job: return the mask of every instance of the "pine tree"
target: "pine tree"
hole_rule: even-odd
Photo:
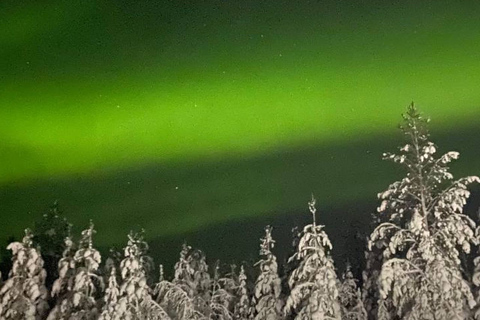
[[[226,273],[224,277],[220,279],[221,286],[229,295],[229,304],[228,308],[231,314],[234,315],[235,306],[239,299],[239,277],[236,271],[237,266],[234,264],[230,264],[230,272]]]
[[[210,290],[211,282],[210,276],[208,272],[208,266],[206,262],[206,256],[201,250],[193,249],[184,242],[180,255],[180,259],[175,265],[174,280],[171,282],[183,289],[192,300],[197,311],[202,314],[208,313],[208,305],[211,298],[211,294]]]
[[[38,250],[33,247],[33,234],[27,228],[22,242],[14,242],[8,245],[7,249],[11,250],[13,255],[12,260],[12,268],[7,279],[0,290],[0,318],[7,320],[37,320],[42,319],[48,308],[47,300],[48,294],[45,285],[46,272],[43,268],[43,261]]]
[[[209,297],[208,305],[204,312],[205,319],[212,320],[233,320],[232,315],[229,309],[230,299],[231,301],[231,295],[222,287],[221,283],[224,282],[220,277],[219,270],[219,263],[217,260],[214,270],[214,276],[211,282],[211,287]]]
[[[369,243],[369,247],[377,246],[383,249],[384,262],[379,277],[380,295],[378,319],[394,319],[398,317],[404,319],[464,319],[468,317],[469,310],[476,305],[469,286],[463,275],[460,257],[461,252],[468,254],[472,244],[478,243],[474,234],[475,222],[463,213],[463,208],[470,193],[467,189],[468,184],[480,181],[478,177],[467,177],[454,181],[447,164],[458,157],[458,152],[449,152],[437,158],[434,157],[437,148],[429,139],[426,121],[419,113],[412,103],[404,116],[404,125],[401,127],[408,141],[398,154],[384,154],[384,158],[404,166],[407,173],[405,178],[390,185],[386,191],[379,194],[381,203],[378,209],[384,220],[372,233]]]
[[[53,297],[57,297],[59,302],[72,290],[73,280],[75,273],[75,262],[74,257],[75,253],[74,244],[69,236],[64,239],[65,247],[62,257],[58,263],[58,278],[54,281],[51,292]]]
[[[254,301],[256,312],[255,320],[269,320],[280,319],[282,315],[281,312],[282,302],[280,298],[281,290],[281,281],[278,275],[278,267],[276,257],[272,252],[275,242],[272,237],[271,233],[272,229],[269,225],[265,229],[265,237],[261,239],[260,254],[263,258],[255,265],[259,265],[260,273],[255,284],[254,297]]]
[[[247,286],[247,277],[245,273],[244,267],[242,264],[238,278],[238,286],[236,290],[238,298],[234,306],[234,314],[233,318],[236,320],[248,320],[253,318],[253,308],[249,296]]]
[[[52,293],[59,295],[59,299],[56,305],[49,315],[48,320],[74,319],[81,320],[97,319],[99,315],[99,310],[96,300],[96,294],[103,290],[103,283],[102,278],[97,274],[101,260],[100,253],[93,246],[94,225],[91,221],[89,228],[83,231],[79,246],[72,258],[69,252],[72,246],[67,237],[66,245],[67,249],[59,263],[59,278],[54,283]]]
[[[315,200],[312,195],[312,199],[309,203],[309,208],[313,218],[313,223],[304,227],[302,236],[298,245],[298,251],[289,259],[295,259],[299,260],[299,265],[292,273],[289,280],[289,284],[291,291],[285,306],[285,314],[293,310],[297,313],[295,319],[301,320],[334,319],[340,319],[341,314],[338,299],[337,277],[334,268],[333,261],[328,251],[333,249],[327,234],[323,231],[324,226],[316,224],[315,217],[316,210],[315,205]]]
[[[110,275],[108,279],[108,285],[105,291],[104,299],[104,304],[100,315],[99,320],[122,320],[117,309],[117,304],[119,299],[120,293],[119,287],[117,281],[117,273],[114,265],[110,270]]]
[[[143,237],[143,232],[139,233],[130,232],[128,236],[128,242],[123,253],[125,257],[120,264],[122,283],[120,287],[120,297],[117,308],[118,314],[121,319],[139,320],[159,320],[170,319],[168,315],[158,303],[153,300],[150,294],[150,289],[147,283],[147,279],[146,270],[151,260],[147,255],[148,246]]]
[[[194,282],[194,274],[195,272],[190,264],[189,259],[190,253],[192,248],[185,243],[184,243],[181,250],[179,260],[174,267],[174,278],[172,282],[176,285],[180,286],[187,294],[189,297],[194,298],[196,291],[196,286]]]
[[[160,273],[159,280],[154,289],[154,296],[156,296],[156,300],[172,319],[183,319],[187,320],[192,319],[201,319],[203,315],[196,310],[193,299],[184,291],[180,285],[171,282],[164,279],[163,266],[160,264]]]
[[[342,320],[367,320],[367,313],[364,307],[362,299],[360,290],[357,286],[357,281],[354,277],[349,264],[347,264],[346,269],[342,276],[342,282],[339,287],[339,298],[341,309],[342,316]]]
[[[212,281],[208,272],[208,266],[206,262],[206,257],[202,250],[197,249],[193,249],[189,254],[187,260],[189,264],[190,268],[193,272],[193,281],[194,295],[197,307],[200,312],[205,313],[202,310],[202,303],[207,302],[211,299],[211,289]]]

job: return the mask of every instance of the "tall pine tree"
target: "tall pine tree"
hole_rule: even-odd
[[[0,290],[0,319],[11,320],[39,320],[43,318],[48,308],[47,300],[48,294],[45,286],[46,272],[43,267],[44,263],[39,251],[33,247],[33,234],[27,228],[22,242],[14,242],[8,245],[7,249],[11,250],[13,255],[12,262],[12,268],[7,279]]]
[[[339,299],[341,307],[342,320],[367,320],[367,312],[363,304],[360,290],[357,286],[357,281],[352,273],[350,264],[347,263],[346,268],[342,276],[342,281],[339,287]]]
[[[313,219],[313,223],[304,227],[302,236],[299,242],[297,251],[290,259],[299,261],[298,267],[294,269],[289,279],[289,284],[291,291],[285,306],[285,312],[296,314],[295,320],[340,319],[341,313],[338,298],[337,278],[332,260],[329,251],[333,248],[327,234],[323,229],[324,225],[317,225],[315,216],[316,212],[315,204],[315,200],[312,195],[312,199],[309,203],[309,209]]]
[[[260,270],[260,274],[256,280],[254,292],[254,301],[256,313],[255,320],[275,320],[281,318],[282,313],[281,312],[282,302],[280,298],[281,290],[281,281],[278,275],[278,266],[276,257],[271,250],[273,249],[275,242],[271,234],[272,228],[268,225],[265,229],[265,237],[261,239],[260,254],[263,258],[258,263]]]
[[[430,141],[427,126],[428,121],[421,116],[414,104],[410,104],[404,118],[404,123],[401,127],[407,139],[407,143],[398,154],[384,153],[384,158],[395,162],[405,169],[406,175],[402,180],[392,183],[387,190],[378,195],[381,202],[378,210],[384,222],[377,226],[370,238],[369,247],[382,248],[383,263],[379,277],[379,287],[380,298],[378,312],[378,319],[466,319],[475,304],[469,285],[463,274],[460,257],[461,253],[470,253],[471,245],[478,243],[473,230],[476,226],[473,220],[463,213],[463,208],[470,193],[467,189],[468,184],[480,181],[478,177],[473,176],[455,180],[449,171],[448,164],[460,155],[456,152],[449,152],[439,157],[435,157],[437,147]]]
[[[120,297],[118,301],[117,311],[120,319],[139,320],[166,320],[170,318],[163,308],[151,297],[151,290],[147,283],[147,271],[150,267],[151,259],[147,256],[148,246],[143,236],[143,232],[139,233],[129,232],[127,245],[124,250],[124,258],[120,264],[122,283],[120,287]]]
[[[48,320],[76,319],[81,320],[90,320],[97,319],[99,315],[99,309],[96,300],[96,294],[103,290],[103,283],[102,278],[98,275],[98,271],[101,260],[100,252],[93,247],[94,224],[90,222],[89,228],[83,231],[78,247],[72,258],[69,252],[71,246],[68,237],[66,243],[67,248],[64,253],[64,257],[59,261],[59,278],[54,283],[52,292],[59,295],[57,303],[48,316]]]

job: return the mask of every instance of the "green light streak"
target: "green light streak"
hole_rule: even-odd
[[[99,169],[135,166],[142,162],[170,162],[198,159],[266,154],[272,150],[304,145],[313,142],[325,145],[393,131],[404,106],[412,100],[416,101],[425,113],[432,115],[438,127],[475,121],[480,115],[480,45],[474,36],[478,33],[477,20],[462,9],[439,4],[434,13],[429,7],[415,8],[415,3],[389,8],[375,8],[365,16],[348,9],[331,19],[306,19],[293,26],[287,22],[298,18],[295,12],[285,13],[268,25],[265,18],[248,15],[238,18],[239,27],[227,24],[234,12],[201,20],[202,14],[182,12],[184,20],[168,27],[157,17],[135,17],[132,28],[142,24],[143,18],[155,23],[144,33],[156,40],[145,53],[146,60],[129,60],[139,49],[129,44],[138,35],[127,27],[118,30],[119,41],[108,32],[129,17],[120,6],[111,4],[113,19],[104,21],[96,18],[101,13],[92,10],[94,1],[87,7],[70,9],[86,13],[87,23],[69,22],[58,15],[58,10],[46,9],[32,16],[28,13],[37,10],[35,6],[11,13],[9,22],[22,17],[12,33],[0,33],[0,40],[13,48],[22,44],[31,51],[27,54],[7,54],[13,66],[8,71],[11,76],[1,82],[0,97],[0,184],[55,175],[81,174]],[[52,52],[31,39],[49,34],[54,36]],[[26,58],[32,58],[31,64],[15,71]],[[64,27],[73,33],[67,39],[62,33]],[[403,15],[411,7],[418,9],[408,16]],[[166,10],[180,10],[166,2]],[[63,40],[74,47],[59,45]],[[89,56],[100,65],[90,64]],[[96,45],[108,41],[105,48]]]

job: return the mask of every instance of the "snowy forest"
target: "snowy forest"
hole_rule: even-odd
[[[347,262],[345,270],[337,270],[331,254],[333,247],[318,215],[315,196],[306,204],[305,213],[311,215],[311,223],[296,230],[292,237],[292,248],[275,248],[275,229],[268,225],[259,243],[259,258],[256,264],[225,265],[220,262],[210,262],[203,252],[184,243],[174,269],[164,273],[162,263],[149,257],[148,246],[142,231],[128,233],[123,251],[111,250],[109,255],[103,257],[95,247],[95,229],[93,221],[79,236],[72,234],[70,224],[55,207],[31,230],[27,228],[22,241],[10,243],[7,248],[10,253],[7,269],[0,279],[0,319],[10,320],[25,319],[39,320],[82,319],[118,320],[195,319],[229,320],[238,319],[272,320],[277,319],[340,319],[345,320],[386,319],[480,319],[480,256],[477,252],[480,239],[477,217],[471,217],[462,211],[470,195],[469,185],[480,181],[476,175],[455,179],[449,170],[449,163],[458,158],[460,153],[453,151],[437,156],[437,146],[429,140],[428,121],[412,103],[407,109],[400,127],[407,142],[395,153],[384,153],[383,158],[404,169],[404,178],[391,183],[378,197],[378,211],[372,215],[372,231],[365,243],[365,267],[361,274],[355,274]],[[276,250],[292,251],[285,266],[276,260]]]

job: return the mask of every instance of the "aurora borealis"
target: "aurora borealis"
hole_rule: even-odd
[[[81,228],[92,218],[96,224],[100,245],[122,244],[131,225],[145,226],[149,238],[179,236],[237,222],[303,214],[312,191],[332,228],[340,227],[337,237],[344,237],[349,224],[370,219],[370,212],[354,212],[376,207],[375,195],[399,176],[393,165],[380,161],[382,151],[392,151],[404,141],[396,128],[405,106],[413,100],[432,120],[432,138],[443,151],[458,150],[462,156],[452,171],[457,175],[480,174],[479,128],[480,110],[480,3],[444,1],[367,1],[206,0],[202,1],[156,0],[122,1],[104,0],[35,2],[6,0],[0,4],[0,210],[2,243],[11,234],[18,236],[57,198],[76,228]],[[251,236],[262,234],[260,226]],[[336,215],[346,209],[345,217]]]

